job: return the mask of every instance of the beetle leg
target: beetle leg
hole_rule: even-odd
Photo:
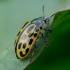
[[[42,33],[41,32],[42,38],[43,36],[45,40],[46,39],[45,35]]]
[[[35,47],[33,47],[31,56],[30,63],[32,63],[32,61],[34,54],[36,47],[36,45],[33,46]]]
[[[52,30],[51,28],[50,28],[41,28],[42,30],[49,31],[51,34]]]
[[[41,34],[42,36],[45,40],[46,45],[50,46],[49,45],[48,42],[44,34],[42,32]]]
[[[42,29],[50,32],[51,34],[52,30],[50,27],[51,23],[52,24],[54,16],[56,15],[56,13],[54,14],[48,18],[44,20],[47,25],[47,28],[40,28]]]

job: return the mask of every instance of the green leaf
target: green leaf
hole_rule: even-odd
[[[37,0],[32,1],[34,0],[30,0],[28,3],[28,0],[23,1],[25,0],[0,0],[0,70],[21,70],[25,68],[30,62],[30,59],[31,53],[30,56],[27,56],[29,57],[23,60],[18,60],[15,55],[14,45],[15,39],[16,36],[20,29],[27,21],[31,21],[32,19],[40,17],[42,14],[42,13],[41,9],[44,4],[45,6],[45,18],[49,17],[50,16],[54,13],[58,11],[59,10],[63,10],[68,9],[70,5],[69,6],[70,1],[66,0],[63,1],[63,2],[59,0],[55,1],[57,0],[50,1],[52,0],[41,0],[41,1],[39,0],[35,1]],[[44,47],[43,47],[45,44],[43,40],[43,38],[41,38],[41,40],[39,38],[39,42],[41,41],[40,46],[38,42],[37,42],[40,47],[39,46],[35,53],[34,58],[35,59],[41,52]],[[59,29],[55,27],[60,25],[59,24],[57,19],[56,21],[54,21],[52,25],[53,31],[58,32],[54,30],[58,30],[56,29],[60,30]],[[52,38],[54,37],[51,37],[55,34],[52,32],[51,36],[48,38],[50,38],[49,42],[50,46],[51,46],[53,42],[52,43],[53,39]],[[66,18],[63,17],[64,18],[61,22],[62,23],[65,19],[66,21],[67,22]],[[46,36],[47,38],[48,36],[48,34],[44,32],[44,33]],[[47,50],[45,49],[47,52],[48,54],[49,52],[48,47]],[[66,28],[70,27],[69,26],[69,25],[65,27]],[[58,18],[59,19],[57,16],[54,20]],[[32,67],[33,69],[32,65],[30,69],[31,70]],[[64,30],[65,32],[68,30]],[[64,16],[67,17],[67,15]],[[55,46],[51,47],[54,49],[53,47]],[[57,26],[56,24],[57,21]],[[44,60],[44,55],[43,58]],[[62,18],[61,16],[60,19],[61,18]],[[61,19],[59,21],[60,22]],[[34,68],[36,68],[35,66]],[[63,27],[63,24],[62,25]],[[49,54],[48,55],[49,57]]]
[[[52,28],[52,32],[49,39],[50,48],[48,48],[46,47],[42,53],[30,66],[25,69],[26,70],[67,70],[65,69],[70,70],[70,10],[65,11],[56,13],[55,17],[54,18],[53,22],[51,26]]]

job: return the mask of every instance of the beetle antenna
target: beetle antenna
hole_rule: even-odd
[[[44,12],[44,4],[42,8],[43,14],[43,19],[45,17]]]

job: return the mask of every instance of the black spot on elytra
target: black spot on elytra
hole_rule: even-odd
[[[23,57],[25,56],[22,52],[21,50],[20,52],[20,56]]]
[[[35,38],[37,35],[37,33],[35,33],[34,36]]]
[[[33,41],[33,39],[30,39],[28,44],[31,45]]]
[[[22,44],[23,43],[19,43],[18,45],[18,49],[20,49]]]
[[[23,46],[24,50],[26,47],[26,43],[24,43]]]
[[[26,55],[29,51],[29,48],[26,49]]]
[[[30,37],[34,35],[34,31],[33,33],[31,33],[27,36]]]

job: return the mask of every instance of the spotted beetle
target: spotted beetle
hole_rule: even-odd
[[[42,9],[43,11],[43,17],[40,17],[33,20],[29,22],[26,22],[26,23],[21,29],[17,35],[16,39],[15,40],[15,52],[18,59],[24,59],[25,58],[30,54],[31,50],[33,50],[34,45],[35,45],[36,41],[38,38],[40,34],[43,36],[41,37],[45,37],[43,38],[47,39],[46,38],[43,33],[41,33],[41,28],[42,30],[46,30],[50,32],[52,31],[51,28],[42,28],[43,25],[48,23],[48,17],[46,20],[44,17],[44,5]],[[48,45],[47,40],[45,40],[46,45],[47,43]],[[32,56],[33,56],[34,51],[33,51]]]

